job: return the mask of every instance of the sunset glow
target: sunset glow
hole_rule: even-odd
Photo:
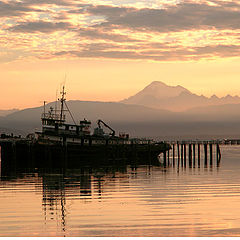
[[[134,94],[153,81],[162,81],[171,85],[181,85],[198,94],[223,96],[227,94],[240,95],[239,90],[240,84],[239,79],[240,71],[239,66],[240,60],[239,56],[240,48],[239,38],[240,32],[240,5],[239,1],[198,1],[118,0],[105,1],[99,0],[86,1],[62,0],[52,0],[51,4],[44,0],[27,0],[15,1],[1,0],[0,5],[0,38],[1,100],[0,109],[33,107],[41,105],[42,100],[54,101],[56,89],[66,80],[68,99],[108,101],[119,101]]]

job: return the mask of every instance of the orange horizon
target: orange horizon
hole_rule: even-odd
[[[68,99],[74,99],[98,101],[118,101],[135,94],[153,81],[161,81],[169,85],[181,85],[196,94],[209,97],[214,94],[220,97],[227,95],[240,95],[239,89],[240,63],[239,24],[240,17],[236,17],[236,12],[240,7],[236,2],[228,1],[217,1],[213,3],[200,0],[196,1],[164,1],[150,0],[128,1],[123,3],[118,0],[113,0],[104,4],[99,0],[92,2],[83,1],[79,6],[75,1],[46,3],[33,1],[14,2],[0,0],[4,10],[0,18],[1,23],[0,40],[2,44],[0,49],[1,93],[0,109],[23,108],[37,106],[44,100],[55,99],[55,93],[67,74]],[[219,19],[222,13],[228,14],[229,18]]]

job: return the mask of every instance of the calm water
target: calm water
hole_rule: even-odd
[[[240,146],[221,146],[222,156],[221,164],[217,168],[214,157],[213,166],[190,168],[175,167],[171,166],[165,169],[159,166],[139,166],[135,168],[130,166],[118,168],[113,167],[98,169],[83,169],[67,170],[63,173],[56,170],[27,170],[11,176],[2,176],[0,183],[0,236],[129,236],[240,236]]]

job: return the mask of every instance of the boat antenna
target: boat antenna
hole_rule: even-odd
[[[59,92],[63,95],[62,96],[60,100],[61,104],[60,117],[60,121],[64,120],[63,119],[64,104],[64,103],[66,99],[65,98],[66,92],[65,91],[65,87],[63,84],[63,88],[62,92]]]
[[[61,83],[63,89],[62,92],[59,93],[62,94],[61,99],[57,99],[60,100],[61,104],[60,115],[60,121],[64,120],[63,119],[64,105],[65,99],[66,101],[65,97],[66,93],[65,91],[66,77],[67,77],[66,74],[65,72],[63,83],[62,81],[62,85]],[[57,98],[57,94],[56,92],[56,96]],[[56,110],[56,105],[55,108]]]
[[[77,125],[70,110],[69,109],[66,103],[65,95],[66,95],[65,89],[65,85],[63,85],[63,89],[62,92],[59,92],[63,95],[62,96],[60,100],[61,104],[60,120],[61,122],[63,119],[64,105],[66,106],[67,110],[69,113],[75,125]]]

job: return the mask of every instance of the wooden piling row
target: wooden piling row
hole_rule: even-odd
[[[42,145],[40,144],[36,145],[27,143],[17,142],[17,144],[14,142],[7,143],[2,143],[3,149],[3,156],[8,155],[8,164],[6,166],[4,161],[2,165],[8,167],[8,165],[17,166],[37,167],[38,168],[56,166],[54,167],[64,168],[73,167],[83,163],[87,159],[88,162],[90,155],[92,163],[98,162],[97,157],[101,155],[103,159],[110,159],[114,164],[119,156],[133,159],[134,157],[136,164],[141,155],[146,163],[146,159],[152,159],[152,157],[159,148],[157,145],[148,145],[148,151],[146,151],[146,146],[136,145],[112,145],[114,146],[106,145],[105,148],[101,146],[81,146],[81,147],[73,145],[68,146],[66,145],[62,146],[58,145],[54,146],[48,145]],[[169,145],[166,151],[162,151],[164,160],[163,163],[165,167],[172,165],[174,166],[187,168],[187,164],[190,168],[195,167],[196,161],[196,143],[177,143],[177,145],[173,143],[171,150],[169,150]],[[208,164],[213,167],[213,143],[203,143],[203,156],[204,166],[208,168]],[[221,154],[219,144],[216,144],[216,165],[220,166]],[[201,164],[201,144],[197,142],[197,162],[199,168]],[[175,157],[176,148],[177,146],[177,156]],[[95,151],[93,151],[92,147],[94,147]],[[71,162],[67,160],[71,158]],[[172,156],[169,152],[172,151]],[[81,153],[81,158],[79,154],[79,153]],[[6,160],[6,157],[2,158]]]
[[[187,165],[187,149],[188,151],[188,166],[191,168],[195,168],[197,163],[198,168],[200,168],[201,164],[201,145],[199,142],[197,145],[197,152],[196,149],[196,144],[194,143],[187,144],[181,143],[182,144],[177,143],[177,167],[186,167]],[[212,143],[208,144],[204,143],[203,146],[203,153],[204,167],[208,167],[208,158],[209,160],[209,164],[211,168],[213,165],[213,145]],[[219,144],[216,144],[216,162],[217,166],[219,166],[221,158],[221,154]],[[172,166],[175,167],[175,144],[173,144],[172,147]],[[168,154],[166,165],[171,165],[171,163],[169,163],[169,157],[170,153],[168,151],[167,155]],[[208,149],[209,147],[209,151],[208,153]]]

